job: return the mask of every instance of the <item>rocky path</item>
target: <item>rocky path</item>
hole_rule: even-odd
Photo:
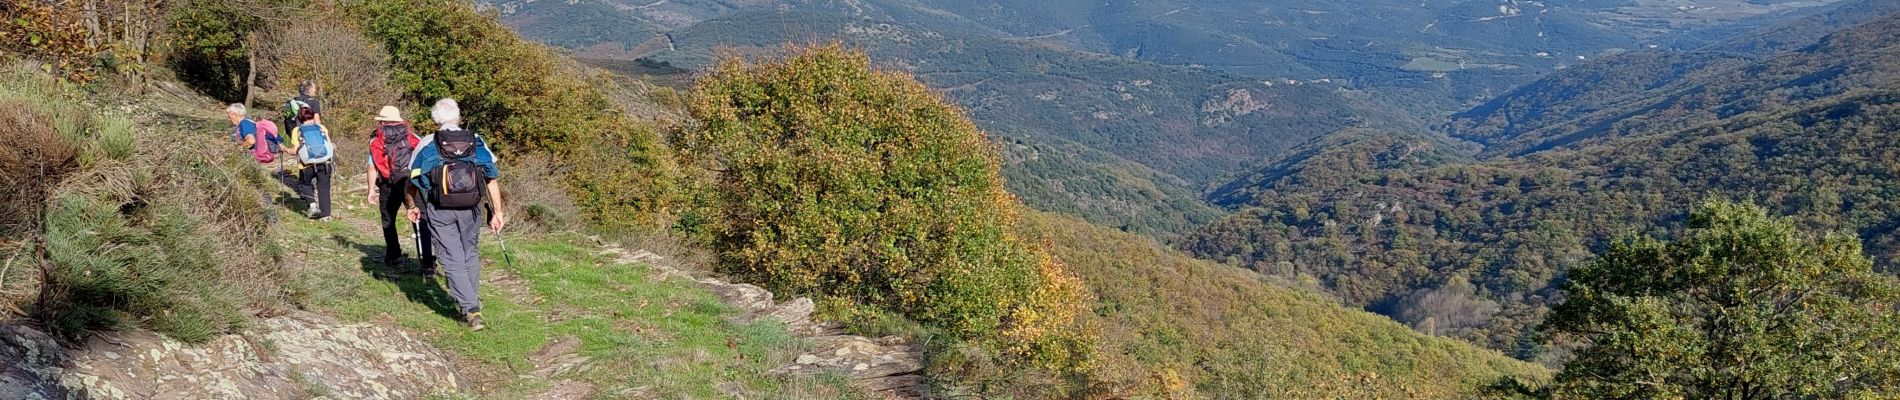
[[[80,398],[132,399],[409,399],[464,391],[468,385],[448,355],[401,329],[365,324],[344,324],[315,313],[298,312],[263,320],[252,334],[223,336],[201,345],[188,345],[147,332],[99,334],[74,347],[63,346],[47,334],[22,324],[0,325],[0,374],[0,399],[57,399]]]
[[[922,347],[902,337],[869,338],[846,333],[839,324],[832,322],[818,322],[811,319],[816,307],[811,299],[802,297],[782,302],[775,302],[773,293],[754,285],[728,282],[714,277],[698,277],[671,265],[662,256],[643,250],[629,251],[610,244],[603,244],[602,254],[613,258],[619,263],[651,265],[657,279],[676,279],[690,281],[716,294],[728,305],[740,311],[739,322],[767,319],[783,322],[790,331],[816,344],[812,351],[799,355],[791,364],[774,369],[773,373],[791,375],[812,375],[835,372],[848,377],[854,387],[891,399],[926,399],[927,384],[920,372],[924,368]]]

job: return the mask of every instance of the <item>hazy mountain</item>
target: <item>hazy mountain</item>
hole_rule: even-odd
[[[1519,346],[1523,327],[1539,320],[1560,276],[1616,237],[1639,232],[1659,233],[1679,222],[1682,206],[1708,198],[1752,200],[1792,216],[1809,228],[1856,233],[1880,267],[1892,268],[1900,257],[1900,243],[1891,234],[1900,224],[1892,198],[1900,189],[1899,147],[1883,133],[1900,127],[1899,14],[1823,37],[1797,50],[1753,60],[1674,54],[1636,54],[1558,73],[1498,104],[1469,113],[1455,133],[1490,145],[1474,162],[1414,149],[1443,149],[1442,140],[1428,135],[1356,134],[1360,137],[1331,137],[1288,155],[1319,154],[1272,164],[1220,192],[1219,201],[1243,206],[1239,213],[1192,236],[1183,246],[1202,257],[1229,261],[1271,274],[1311,279],[1351,303],[1366,306],[1436,332],[1467,337],[1502,349]],[[1424,296],[1461,298],[1455,302],[1421,303]],[[1468,282],[1476,289],[1444,293]]]

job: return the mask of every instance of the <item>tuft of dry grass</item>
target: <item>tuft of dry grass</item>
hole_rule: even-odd
[[[78,148],[56,131],[51,118],[16,100],[0,99],[0,143],[7,143],[0,147],[0,236],[19,237],[36,232],[41,224],[48,191],[65,176],[78,168]]]

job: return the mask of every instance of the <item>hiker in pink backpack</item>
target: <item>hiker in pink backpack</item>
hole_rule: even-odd
[[[247,118],[247,109],[241,104],[232,103],[226,109],[227,117],[233,124],[235,129],[232,135],[233,141],[241,144],[240,148],[248,150],[254,159],[261,164],[269,164],[276,161],[277,154],[281,152],[281,140],[278,134],[278,128],[276,124],[268,119],[258,120]]]

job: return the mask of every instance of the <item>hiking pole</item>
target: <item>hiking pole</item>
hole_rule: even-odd
[[[412,233],[411,235],[416,244],[416,252],[419,264],[428,261],[421,256],[430,250],[423,247],[425,245],[420,237],[421,228],[419,222],[412,221]],[[421,268],[425,270],[430,270],[434,266],[426,265],[421,265]]]
[[[496,230],[495,235],[500,245],[504,259],[505,264],[511,269],[513,268],[511,254],[507,247],[505,237],[500,230]],[[495,209],[492,203],[483,203],[488,212],[485,219],[492,223],[494,216]]]

